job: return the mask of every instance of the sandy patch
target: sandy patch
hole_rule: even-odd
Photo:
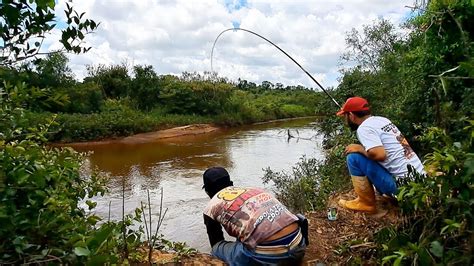
[[[79,142],[68,143],[62,144],[53,144],[53,146],[62,146],[77,147],[95,145],[120,144],[138,144],[155,142],[170,138],[178,138],[186,136],[191,136],[195,135],[204,134],[217,131],[219,128],[209,124],[192,124],[194,125],[189,125],[151,132],[138,134],[122,138],[114,139],[109,139],[97,141]]]

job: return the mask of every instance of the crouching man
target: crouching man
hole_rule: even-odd
[[[213,167],[206,170],[203,175],[204,189],[211,199],[204,211],[204,220],[212,249],[212,254],[231,265],[298,265],[302,261],[308,241],[307,234],[307,220],[302,216],[293,214],[271,194],[259,188],[234,187],[227,171],[221,167]],[[222,226],[229,235],[236,238],[236,241],[225,241],[222,230]]]
[[[337,115],[345,118],[347,124],[351,130],[356,131],[357,137],[361,144],[351,144],[347,146],[345,151],[347,155],[347,164],[355,191],[358,197],[349,201],[341,199],[338,204],[347,209],[372,213],[376,212],[376,204],[374,186],[379,193],[390,197],[397,193],[398,187],[410,181],[408,176],[409,166],[422,175],[426,174],[424,168],[419,158],[410,146],[407,140],[399,130],[389,119],[379,116],[372,116],[368,101],[360,97],[351,97],[346,101]]]

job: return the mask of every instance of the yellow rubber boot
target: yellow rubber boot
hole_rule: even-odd
[[[356,199],[349,201],[341,199],[339,201],[339,205],[345,208],[357,211],[361,211],[371,213],[376,213],[376,206],[375,193],[372,185],[366,176],[352,176],[352,181],[354,189],[358,197]]]

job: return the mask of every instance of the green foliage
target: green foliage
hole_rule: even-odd
[[[56,3],[54,0],[44,0],[40,1],[28,0],[4,0],[0,6],[1,22],[0,26],[1,28],[0,34],[3,41],[0,59],[0,65],[9,65],[33,57],[37,56],[43,43],[45,37],[56,25],[55,23],[57,19],[55,15],[54,10]],[[60,41],[64,46],[67,51],[78,53],[87,51],[91,48],[84,47],[82,41],[87,34],[92,32],[97,28],[98,24],[92,20],[87,19],[83,20],[84,13],[78,14],[68,3],[65,11],[67,19],[67,27],[61,31],[62,33]]]
[[[444,131],[437,128],[429,128],[424,136],[424,141],[429,142],[433,147],[433,151],[426,156],[429,169],[434,173],[430,176],[421,177],[414,173],[410,176],[417,182],[411,182],[400,188],[397,198],[408,223],[403,224],[396,230],[378,240],[382,243],[389,242],[384,247],[384,262],[400,263],[407,260],[424,265],[433,264],[455,264],[462,265],[470,264],[474,260],[472,247],[474,246],[473,232],[474,228],[473,206],[474,190],[474,132],[474,121],[470,120],[468,126],[464,127],[465,137],[461,139],[453,139]]]
[[[37,60],[34,65],[26,64],[17,68],[0,68],[0,75],[7,83],[6,88],[25,87],[19,91],[27,95],[36,95],[34,101],[22,101],[27,111],[26,121],[21,125],[37,124],[52,113],[58,113],[57,120],[61,126],[51,128],[54,132],[48,136],[51,141],[81,141],[123,136],[168,127],[182,125],[186,123],[199,123],[212,122],[222,125],[238,125],[276,119],[314,115],[314,108],[324,99],[320,93],[309,90],[301,86],[295,87],[285,87],[281,84],[274,85],[268,82],[257,85],[251,82],[241,81],[246,87],[236,86],[225,79],[219,77],[214,73],[183,73],[181,77],[166,75],[157,76],[152,66],[135,66],[133,78],[129,76],[126,64],[108,66],[104,65],[88,66],[89,76],[80,83],[73,80],[67,64],[67,58],[61,53],[53,53],[43,60]],[[25,86],[21,84],[32,84],[35,86]]]
[[[37,59],[34,63],[36,70],[37,74],[32,76],[28,81],[30,85],[39,87],[44,88],[48,87],[53,88],[63,87],[72,85],[75,83],[74,79],[74,75],[68,65],[69,60],[66,55],[62,52],[54,52],[47,55],[47,57],[43,59]]]
[[[160,81],[156,73],[151,65],[146,66],[134,66],[134,77],[131,84],[129,96],[134,100],[139,108],[145,110],[149,110],[157,105],[159,101],[160,91]]]
[[[160,102],[169,113],[180,114],[214,115],[224,112],[223,107],[230,97],[232,90],[231,84],[222,82],[215,82],[198,76],[198,79],[189,77],[190,73],[183,73],[184,77],[180,79],[167,76],[161,77],[161,83],[162,87],[159,99]]]
[[[474,98],[472,76],[468,70],[474,56],[473,42],[474,28],[471,22],[474,15],[474,8],[469,1],[431,1],[426,12],[412,20],[411,26],[414,27],[410,40],[407,44],[410,49],[400,58],[405,66],[400,69],[401,76],[405,80],[404,85],[410,92],[410,97],[406,98],[403,104],[406,109],[401,118],[406,121],[418,121],[422,124],[431,125],[434,120],[434,125],[448,130],[448,134],[457,134],[461,130],[454,121],[472,116],[473,112],[471,106]],[[424,113],[420,120],[419,113]]]
[[[49,88],[54,90],[59,87],[64,87],[74,85],[75,82],[74,75],[68,65],[69,60],[63,51],[57,51],[49,54],[44,58],[39,58],[31,62],[25,62],[17,67],[7,66],[1,68],[0,73],[0,77],[7,82],[14,84],[24,82],[28,84],[32,87],[36,87],[44,89]]]
[[[143,227],[134,230],[133,222],[140,222],[141,212],[138,208],[133,215],[126,215],[121,222],[108,221],[99,225],[102,220],[91,212],[97,204],[91,198],[105,194],[104,179],[94,173],[85,176],[80,170],[84,156],[66,148],[60,149],[45,146],[45,142],[52,128],[59,125],[56,121],[57,115],[31,112],[41,110],[65,110],[71,112],[87,112],[98,111],[102,106],[102,93],[95,83],[86,83],[71,87],[74,83],[67,65],[67,59],[62,53],[52,54],[44,61],[35,61],[38,73],[30,70],[28,64],[15,69],[12,64],[38,54],[41,43],[35,42],[35,48],[30,49],[31,38],[38,38],[42,42],[44,35],[54,28],[54,1],[2,1],[0,7],[1,33],[3,41],[0,74],[3,80],[0,89],[0,264],[63,264],[80,265],[125,264],[129,262],[142,262],[145,254],[138,252],[142,244]],[[88,50],[80,45],[85,34],[95,29],[98,25],[92,20],[81,21],[84,13],[79,15],[67,4],[66,16],[68,26],[63,32],[61,41],[67,50],[78,53]],[[111,115],[107,121],[115,119],[114,112],[133,112],[126,107],[113,102],[105,104],[104,110]],[[176,244],[184,254],[191,251],[181,244]],[[67,100],[67,96],[79,101],[73,106]]]
[[[147,132],[160,129],[169,125],[174,125],[178,126],[183,125],[199,123],[207,123],[212,122],[211,118],[200,116],[167,114],[158,108],[145,113],[130,107],[130,102],[125,99],[121,100],[113,100],[109,99],[102,104],[100,112],[87,114],[71,114],[63,113],[57,114],[56,120],[58,124],[52,127],[48,136],[49,141],[59,141],[64,142],[94,140],[105,138],[114,138],[122,136],[126,136],[138,133]],[[34,113],[28,112],[25,117],[25,123],[38,123],[46,120],[50,113]]]
[[[265,169],[265,173],[262,179],[265,184],[272,182],[275,187],[274,191],[276,195],[282,202],[286,206],[292,210],[302,212],[315,209],[313,203],[317,201],[318,197],[319,180],[316,177],[319,165],[317,160],[313,158],[309,159],[303,157],[292,169],[292,173],[280,172],[275,172],[268,168]]]
[[[163,236],[160,236],[156,245],[157,245],[156,249],[162,250],[176,254],[175,261],[179,261],[183,258],[185,257],[189,257],[195,255],[198,251],[195,249],[188,246],[187,246],[185,242],[174,242],[164,239]]]
[[[17,126],[23,115],[23,111],[20,106],[23,99],[16,98],[14,93],[7,93],[1,88],[1,124],[13,126],[9,129],[2,128],[0,139],[0,218],[2,226],[0,230],[1,241],[0,246],[1,261],[6,262],[31,261],[40,261],[52,256],[62,258],[72,250],[75,243],[70,241],[73,236],[84,234],[94,226],[99,219],[94,216],[88,216],[84,210],[79,207],[79,202],[87,197],[92,197],[104,192],[101,180],[94,175],[86,179],[79,174],[81,156],[69,149],[47,149],[41,145],[49,126],[43,125],[38,127],[22,128]]]
[[[346,61],[356,61],[360,67],[374,71],[378,70],[379,68],[383,67],[384,56],[389,53],[393,52],[401,38],[394,31],[394,26],[389,21],[382,19],[383,20],[377,21],[370,25],[365,25],[363,28],[363,34],[354,29],[346,35],[346,42],[349,48],[349,50],[343,55],[342,59]]]
[[[117,99],[121,97],[127,96],[129,91],[131,79],[128,72],[127,66],[124,64],[120,65],[106,66],[105,65],[91,66],[87,66],[88,73],[88,77],[84,78],[84,82],[93,82],[97,83],[101,87],[103,91],[104,97],[108,98]]]
[[[155,125],[149,116],[145,116],[140,112],[133,109],[124,104],[120,101],[114,100],[107,100],[104,104],[101,113],[83,114],[59,114],[57,118],[60,127],[56,129],[57,133],[52,136],[52,140],[74,141],[72,140],[89,140],[110,137],[125,136],[147,131],[151,131]]]
[[[88,83],[83,83],[72,86],[67,87],[57,90],[67,96],[70,100],[62,106],[56,108],[56,111],[60,111],[70,113],[81,113],[85,114],[90,113],[95,113],[101,110],[104,103],[104,99],[101,88],[95,83],[92,82]]]

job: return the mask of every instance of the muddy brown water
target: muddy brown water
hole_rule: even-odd
[[[100,145],[83,145],[73,148],[81,152],[91,152],[88,156],[83,171],[87,174],[92,167],[111,177],[108,183],[109,192],[104,196],[93,199],[98,203],[94,213],[106,219],[120,220],[122,215],[122,185],[125,181],[125,213],[133,213],[134,209],[147,202],[147,189],[150,194],[152,210],[153,232],[158,218],[161,187],[164,191],[163,208],[169,208],[159,233],[171,240],[183,242],[203,252],[209,252],[210,248],[201,212],[209,199],[202,189],[202,173],[210,166],[223,166],[228,170],[236,186],[256,186],[265,187],[271,190],[271,184],[264,185],[261,178],[264,174],[263,169],[269,167],[274,171],[290,171],[302,156],[323,158],[321,143],[322,139],[317,133],[312,119],[299,119],[297,120],[282,121],[222,130],[204,134],[165,139],[151,143],[130,144],[118,143],[111,143]],[[294,137],[288,140],[288,129]]]

